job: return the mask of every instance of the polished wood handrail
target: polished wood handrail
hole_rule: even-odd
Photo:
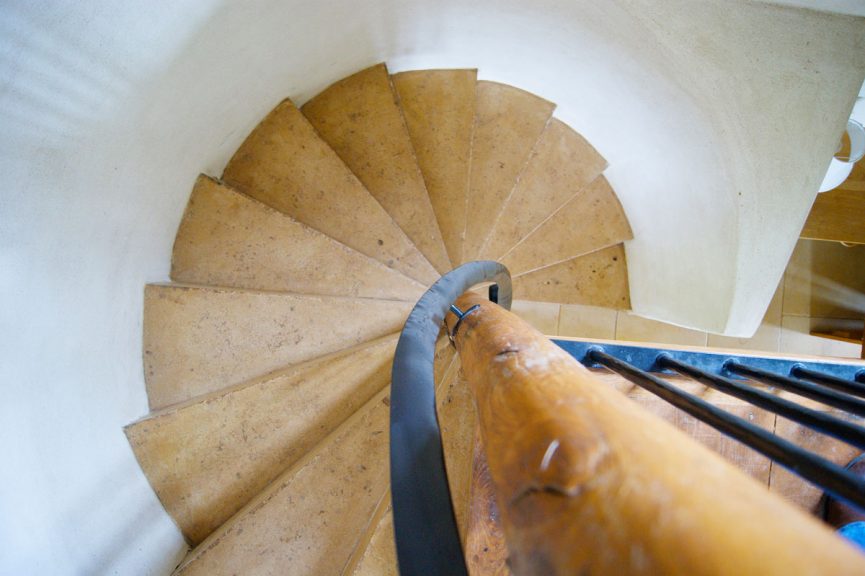
[[[510,554],[510,566],[516,574],[673,574],[680,575],[813,574],[865,574],[865,557],[828,528],[774,494],[717,455],[643,409],[618,392],[599,383],[588,370],[521,319],[474,293],[465,293],[456,303],[462,311],[479,304],[479,309],[464,317],[454,338],[464,374],[475,396],[481,432]],[[452,331],[457,318],[451,313],[446,319]]]

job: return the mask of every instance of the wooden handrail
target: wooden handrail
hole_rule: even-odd
[[[462,311],[479,304],[479,309],[464,317],[454,338],[464,373],[475,396],[483,440],[509,550],[511,567],[516,574],[673,574],[677,575],[820,574],[865,574],[865,558],[827,527],[774,494],[717,455],[594,378],[588,370],[525,322],[475,293],[465,293],[456,303]],[[451,313],[446,320],[451,331],[457,318]]]

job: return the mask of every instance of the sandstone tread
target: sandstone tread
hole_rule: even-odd
[[[424,290],[422,285],[377,261],[215,180],[201,175],[197,180],[176,237],[173,252],[171,278],[177,282],[253,289],[339,296],[357,296],[415,301]]]
[[[126,432],[140,465],[164,506],[192,544],[198,544],[379,391],[388,385],[397,336],[394,334],[361,346],[297,365],[178,406],[159,411],[127,427]]]
[[[513,189],[535,146],[551,118],[555,105],[532,94],[508,85],[480,80],[477,85],[477,105],[473,138],[471,168],[467,208],[467,214],[471,216],[471,224],[466,226],[466,230],[462,261],[471,261],[478,257],[484,242],[491,231],[499,212]]]
[[[405,72],[393,75],[393,84],[397,92],[409,133],[450,262],[455,266],[462,262],[462,249],[466,223],[466,214],[472,134],[476,104],[476,86],[477,70],[422,70]]]
[[[393,220],[339,157],[318,135],[312,126],[290,100],[284,100],[254,129],[229,162],[222,177],[225,181],[243,192],[354,249],[391,267],[424,284],[430,284],[438,278],[436,271],[420,253]]]
[[[151,285],[145,291],[144,340],[144,368],[149,400],[152,409],[163,407],[257,377],[277,369],[349,347],[400,330],[412,304],[403,302],[259,292],[197,286]]]
[[[379,64],[354,74],[335,83],[301,107],[302,112],[320,135],[340,157],[400,227],[419,250],[441,274],[449,271],[451,267],[424,181],[416,160],[413,147],[385,65]]]

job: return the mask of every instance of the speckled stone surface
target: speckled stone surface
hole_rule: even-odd
[[[528,160],[531,152],[545,128],[556,105],[515,87],[481,80],[477,85],[477,105],[473,138],[470,182],[467,209],[471,222],[467,225],[462,262],[474,260],[479,254],[482,246]]]
[[[174,574],[213,576],[243,574],[269,575],[296,574],[341,574],[388,487],[388,442],[389,398],[387,389],[374,397],[316,447],[313,451],[274,481],[255,499],[192,551]]]
[[[513,293],[515,298],[566,304],[581,304],[628,310],[630,304],[627,274],[624,249],[622,245],[617,245],[513,278]]]
[[[472,467],[477,419],[473,396],[462,374],[458,358],[436,391],[437,413],[440,427],[448,481],[455,514],[462,542],[466,542],[471,485]]]
[[[399,330],[411,308],[411,303],[348,298],[309,296],[212,288],[150,285],[146,288],[143,338],[145,379],[151,408],[160,408],[245,381],[291,364],[304,361],[367,341]]]
[[[480,254],[482,259],[498,259],[559,208],[579,194],[582,189],[600,175],[607,165],[606,161],[585,139],[559,120],[552,118],[538,141],[519,180],[508,197]],[[572,221],[572,228],[580,228],[584,220]]]
[[[352,572],[347,576],[398,576],[399,572],[397,564],[392,512],[389,495],[385,503],[386,509],[383,515],[376,525],[374,532]]]
[[[302,106],[301,110],[322,138],[336,152],[422,253],[439,272],[444,273],[450,270],[450,263],[415,155],[413,147],[385,65],[378,64],[337,82]]]
[[[560,262],[629,240],[633,235],[622,207],[615,193],[605,178],[600,176],[574,196],[563,206],[525,238],[500,260],[509,268],[512,274],[518,274]]]
[[[229,162],[223,175],[225,181],[238,189],[321,232],[426,284],[436,281],[438,274],[393,220],[339,157],[317,134],[314,129],[292,102],[284,100],[250,134]]]
[[[476,70],[423,70],[400,73],[393,76],[393,84],[397,92],[415,152],[450,260],[454,266],[461,262],[466,212],[471,144],[476,102]]]
[[[423,286],[398,272],[272,209],[209,178],[201,176],[196,183],[175,240],[172,261],[171,279],[180,282],[268,290],[290,291],[312,294],[358,296],[414,301],[423,293]]]
[[[190,543],[198,544],[373,396],[389,383],[392,360],[397,338],[394,334],[361,346],[298,365],[154,414],[127,427],[126,433],[141,467],[161,501]]]

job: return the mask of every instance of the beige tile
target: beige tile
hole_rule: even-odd
[[[523,300],[516,300],[512,302],[511,311],[530,324],[539,331],[547,335],[556,335],[557,329],[560,305],[555,303],[547,302],[538,302]]]
[[[340,350],[400,330],[411,308],[411,303],[348,298],[307,296],[279,293],[244,291],[217,288],[150,285],[146,288],[143,335],[145,380],[151,408],[163,407],[236,384],[286,366]]]
[[[559,120],[551,119],[534,148],[519,180],[507,198],[479,255],[484,259],[498,259],[558,209],[564,205],[600,175],[607,165],[606,161],[585,139]],[[572,225],[571,229],[582,227]]]
[[[469,180],[469,169],[472,133],[476,103],[476,70],[422,70],[397,74],[392,77],[419,165],[421,169],[432,206],[451,262],[455,265],[461,263],[466,217],[466,208]]]
[[[763,323],[758,328],[755,334],[750,338],[741,338],[727,337],[714,334],[708,334],[708,346],[715,348],[723,348],[775,352],[779,352],[780,348],[781,326]]]
[[[391,367],[397,336],[393,335],[353,350],[302,364],[187,404],[159,412],[127,427],[126,432],[140,465],[163,505],[192,545],[198,544],[247,503],[270,483],[377,393],[389,384]]]
[[[521,299],[568,304],[580,304],[622,309],[628,309],[630,305],[626,264],[623,246],[618,245],[513,278],[513,291],[515,296]]]
[[[392,269],[273,209],[207,177],[201,176],[196,183],[175,240],[172,261],[171,278],[178,282],[274,291],[289,291],[309,294],[358,296],[416,301],[423,292],[423,286]]]
[[[569,200],[565,205],[525,238],[500,260],[516,274],[550,265],[617,244],[634,238],[619,200],[605,178],[601,176]]]
[[[476,258],[499,213],[525,165],[533,148],[551,117],[555,105],[534,95],[511,86],[485,81],[477,83],[477,106],[472,149],[468,209],[472,219],[466,230],[462,261],[469,261]]]
[[[558,335],[562,336],[611,340],[615,339],[617,316],[618,312],[613,309],[592,306],[570,305],[566,304],[561,306],[558,330]]]
[[[339,81],[329,87],[304,105],[302,111],[321,137],[328,143],[430,262],[442,273],[449,271],[451,266],[413,149],[412,144],[385,65],[378,64]]]
[[[388,444],[389,388],[375,396],[307,455],[267,487],[264,491],[188,555],[174,574],[282,574],[289,566],[291,572],[301,574],[341,574],[388,487]]]
[[[819,323],[823,319],[814,319],[803,317],[785,315],[782,320],[782,327],[780,341],[780,351],[785,353],[820,356],[828,356],[850,358],[860,358],[862,349],[861,345],[844,342],[810,335],[813,323]]]
[[[225,169],[222,179],[241,191],[356,250],[389,266],[425,284],[430,284],[438,278],[438,274],[389,215],[338,156],[317,134],[312,126],[290,100],[285,100],[276,107],[250,134],[231,159]]]
[[[616,340],[647,342],[662,344],[698,346],[707,346],[708,335],[706,332],[694,330],[640,317],[630,313],[619,311],[616,330]]]

